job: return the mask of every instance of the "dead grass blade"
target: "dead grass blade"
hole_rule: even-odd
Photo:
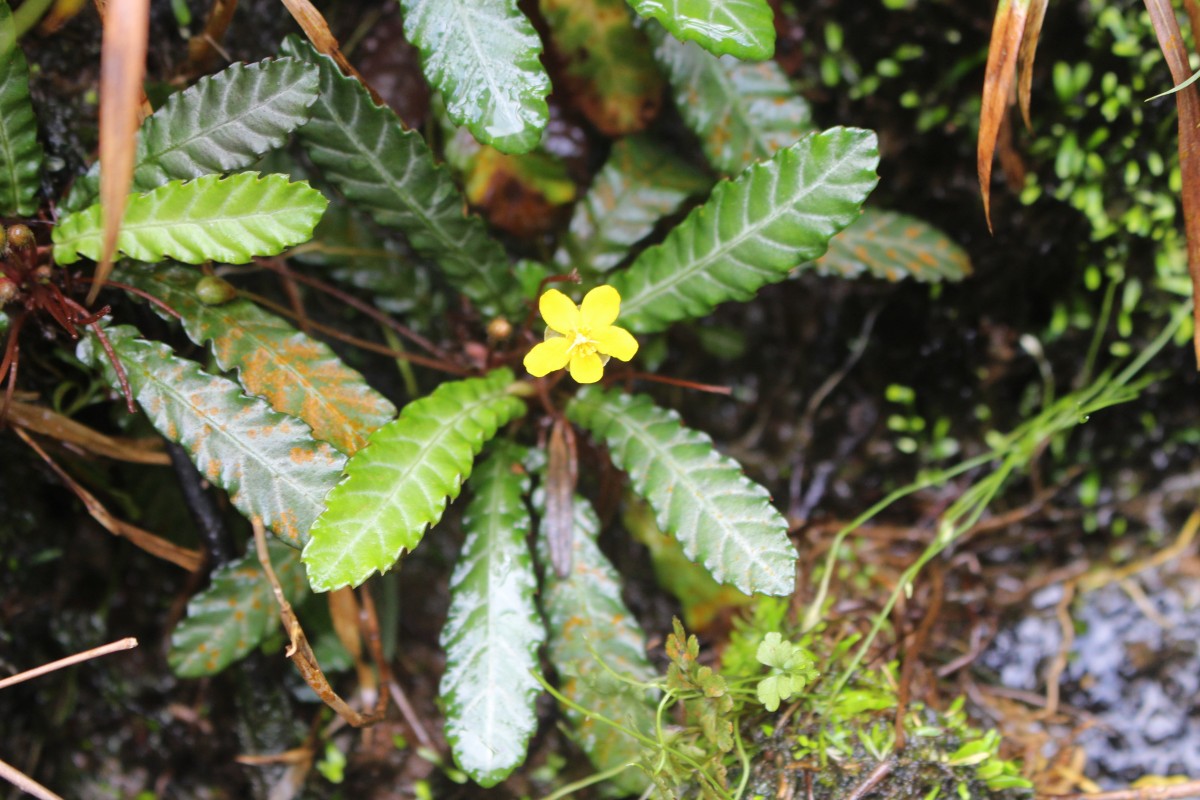
[[[183,548],[150,532],[114,517],[97,498],[80,485],[60,466],[46,452],[22,427],[13,426],[14,432],[42,458],[64,483],[84,504],[89,513],[98,523],[112,534],[126,539],[139,548],[157,557],[175,564],[189,572],[197,571],[205,559],[199,551]]]
[[[91,305],[112,269],[117,240],[133,174],[137,132],[140,122],[148,38],[149,0],[108,0],[103,17],[100,87],[100,200],[102,205],[103,239],[101,258],[86,302]]]
[[[132,636],[101,646],[77,653],[73,655],[22,672],[0,681],[0,690],[8,687],[67,667],[110,654],[132,649],[138,646],[138,640]]]
[[[977,150],[977,168],[987,224],[990,232],[993,228],[990,216],[990,190],[993,157],[1002,120],[1008,106],[1014,80],[1017,57],[1025,29],[1026,21],[1031,0],[999,0],[996,12],[986,66],[981,108],[980,129]]]
[[[1178,113],[1178,143],[1182,181],[1182,195],[1181,199],[1187,244],[1188,268],[1192,283],[1194,301],[1200,303],[1200,97],[1194,84],[1174,92]],[[1146,7],[1173,80],[1176,85],[1181,84],[1191,76],[1187,47],[1181,34],[1172,4],[1167,0],[1145,0]],[[1200,304],[1193,308],[1194,324],[1193,344],[1198,366],[1200,369]]]
[[[56,440],[92,454],[127,462],[165,466],[172,462],[163,448],[161,439],[126,439],[107,436],[43,406],[14,401],[9,405],[8,418],[21,427]]]
[[[228,55],[221,49],[220,42],[226,33],[238,4],[237,0],[214,0],[209,12],[204,29],[200,34],[192,36],[188,43],[188,57],[190,72],[198,75],[207,72],[215,65],[217,56],[222,56],[228,61]]]
[[[352,65],[341,51],[338,41],[333,35],[324,17],[309,0],[282,0],[285,6],[302,29],[309,40],[318,51],[330,57],[336,62],[343,73],[356,79],[366,88],[375,103],[382,106],[386,104],[381,97]]]
[[[7,781],[20,790],[29,794],[41,800],[63,800],[63,798],[5,762],[0,761],[0,777]]]
[[[1027,129],[1032,129],[1030,113],[1030,100],[1034,61],[1049,0],[1032,0],[1029,12],[1024,28],[1024,32],[1018,55],[1018,100],[1023,120]]]

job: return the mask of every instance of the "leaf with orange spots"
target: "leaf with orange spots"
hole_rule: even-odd
[[[167,439],[183,446],[203,476],[229,493],[232,504],[248,518],[258,517],[284,542],[298,548],[307,543],[309,528],[324,508],[324,497],[337,482],[347,458],[326,443],[316,441],[306,423],[271,409],[263,400],[246,396],[239,384],[204,372],[198,364],[176,356],[167,345],[142,340],[131,326],[107,327],[106,332],[126,373],[134,396],[153,426]],[[77,357],[86,364],[102,369],[109,384],[119,391],[119,383],[113,367],[92,331],[78,345]]]
[[[610,271],[624,260],[632,247],[650,235],[658,223],[678,211],[689,198],[705,194],[711,188],[712,180],[706,172],[687,162],[672,149],[646,135],[623,138],[614,144],[607,160],[584,197],[575,207],[568,231],[563,236],[553,261],[565,272],[573,268],[592,275]]]
[[[191,678],[214,675],[248,654],[280,626],[280,619],[272,588],[255,553],[251,553],[222,567],[213,573],[211,584],[189,600],[186,616],[172,632],[168,663],[177,676]],[[309,593],[298,551],[273,538],[268,543],[270,558],[288,601],[297,606]]]
[[[600,521],[586,499],[576,495],[573,505],[575,524],[572,539],[572,568],[566,578],[560,578],[548,568],[541,596],[549,630],[547,654],[559,677],[559,691],[574,703],[648,736],[653,736],[657,698],[650,693],[615,677],[619,675],[641,682],[653,681],[657,677],[645,654],[645,635],[621,597],[621,579],[596,544]],[[578,742],[598,771],[639,762],[645,747],[624,732],[568,707],[564,712],[576,732]],[[624,794],[642,794],[648,784],[647,775],[635,767],[621,772],[610,781]],[[538,536],[539,558],[549,564],[549,549],[544,537]],[[534,510],[544,513],[544,491],[534,494]]]
[[[739,463],[718,452],[707,435],[683,426],[676,411],[659,408],[648,396],[590,387],[580,392],[567,406],[566,416],[607,446],[614,464],[628,473],[633,490],[648,501],[655,512],[658,526],[678,538],[688,559],[702,564],[718,581],[732,585],[747,594],[761,593],[785,597],[794,590],[797,553],[788,536],[788,524],[772,503],[767,490],[744,475]]]
[[[275,410],[302,419],[312,427],[315,438],[329,442],[348,455],[363,447],[370,433],[394,417],[397,409],[384,397],[370,387],[361,374],[345,365],[327,345],[295,329],[285,320],[244,299],[217,305],[206,304],[196,295],[195,286],[203,276],[194,270],[168,264],[150,272],[133,269],[118,270],[118,279],[135,286],[164,301],[181,315],[184,329],[191,341],[204,346],[210,340],[217,364],[223,370],[238,370],[239,381],[249,393],[266,399]],[[150,306],[166,319],[171,319],[163,310]]]
[[[702,147],[711,165],[722,174],[733,175],[755,162],[769,158],[815,129],[808,104],[795,90],[778,64],[773,59],[753,64],[729,56],[717,57],[693,44],[678,41],[656,24],[648,24],[646,29],[654,45],[654,56],[668,77],[677,108],[688,127],[700,138]]]
[[[376,572],[386,572],[406,552],[418,545],[426,529],[440,520],[448,500],[454,500],[472,470],[474,458],[501,426],[523,413],[524,403],[510,392],[514,379],[510,369],[500,368],[483,377],[444,383],[430,395],[407,404],[398,418],[373,432],[367,445],[346,463],[346,478],[329,493],[326,510],[312,526],[311,539],[302,554],[311,585],[318,591],[331,591],[346,585],[358,586]]]
[[[970,261],[965,251],[940,231],[922,220],[895,212],[876,209],[864,209],[860,218],[831,241],[828,252],[810,265],[819,273],[854,278],[867,274],[893,281],[909,278],[924,282],[959,281],[971,272]]]
[[[439,690],[446,715],[446,735],[458,766],[484,787],[495,785],[525,760],[527,744],[537,727],[536,700],[541,690],[535,675],[539,670],[538,650],[546,636],[536,600],[538,582],[527,540],[531,521],[524,501],[531,481],[522,466],[525,449],[501,439],[473,473],[470,486],[474,495],[462,522],[467,535],[450,581],[451,603],[440,641],[446,652],[446,667]]]
[[[657,113],[661,105],[664,82],[654,62],[645,33],[634,27],[626,0],[539,0],[539,8],[549,28],[551,49],[563,63],[562,80],[565,85],[557,88],[602,132],[609,136],[619,136],[643,130]]]

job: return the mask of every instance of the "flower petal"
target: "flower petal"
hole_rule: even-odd
[[[588,292],[581,305],[581,313],[584,326],[594,331],[611,325],[616,320],[619,313],[621,300],[619,292],[610,285],[601,285]]]
[[[615,326],[611,326],[592,333],[592,339],[598,352],[614,357],[622,361],[628,361],[637,353],[639,345],[636,339],[625,329]]]
[[[556,337],[535,345],[524,357],[524,365],[528,372],[536,377],[541,377],[551,372],[564,368],[568,364],[571,340],[564,337]]]
[[[570,374],[578,383],[585,384],[595,383],[603,377],[603,363],[600,356],[594,353],[584,354],[577,351],[570,359]]]
[[[563,293],[555,289],[550,289],[541,295],[539,302],[539,309],[543,318],[549,327],[564,334],[571,334],[580,327],[580,311],[572,300]]]

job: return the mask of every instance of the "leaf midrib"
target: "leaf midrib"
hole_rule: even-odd
[[[133,361],[148,383],[159,387],[164,393],[173,398],[181,405],[191,410],[195,417],[208,424],[213,434],[232,443],[235,449],[246,454],[246,460],[262,465],[266,473],[285,485],[293,488],[313,505],[317,512],[309,516],[314,520],[320,512],[324,495],[315,500],[307,487],[290,479],[290,471],[279,472],[269,467],[263,460],[258,457],[254,449],[243,445],[242,441],[230,432],[227,425],[208,416],[169,383],[157,380],[148,365],[141,358]],[[206,384],[205,389],[215,384],[216,376],[208,376],[214,380]],[[239,486],[238,490],[249,498],[251,493],[241,491],[247,487]],[[129,342],[118,342],[113,345],[119,349]],[[302,539],[304,532],[298,530],[297,537]],[[145,353],[153,353],[153,349],[147,348]],[[185,364],[184,368],[185,372],[192,369]],[[268,413],[280,413],[267,408]],[[229,391],[236,391],[232,383]],[[255,398],[252,402],[265,403]],[[222,391],[221,394],[228,395],[228,391]],[[307,424],[297,418],[296,422]],[[293,510],[289,506],[286,510]]]
[[[823,189],[828,179],[850,156],[858,148],[852,148],[842,153],[813,181],[803,185],[802,189],[792,193],[787,202],[780,204],[770,213],[744,229],[706,255],[670,273],[625,303],[623,313],[632,314],[665,293],[673,292],[676,286],[700,273],[705,273],[737,248],[785,215],[795,213],[794,207],[802,198]],[[764,175],[779,180],[784,169],[799,170],[803,164],[798,162],[786,163],[780,162],[775,175],[763,171],[768,166],[750,167],[760,171],[749,176],[745,184],[728,184],[720,199],[720,205],[730,202],[729,196],[734,190],[749,193],[756,178]],[[670,235],[666,241],[645,253],[642,258],[656,258],[648,267],[657,269],[664,261],[664,254],[672,243]],[[716,225],[723,208],[714,208],[712,225]],[[682,225],[687,225],[693,218],[697,208]],[[798,157],[799,153],[793,149],[780,152],[792,153]],[[685,232],[677,228],[673,235],[681,235]],[[688,230],[689,238],[694,240],[695,234]],[[688,251],[693,248],[689,241]],[[811,156],[811,149],[805,156]]]
[[[621,411],[627,413],[617,414],[613,408],[608,419],[619,427],[625,427],[632,436],[634,431],[642,435],[638,439],[658,456],[659,460],[669,465],[677,480],[687,488],[706,512],[701,519],[706,517],[726,533],[722,540],[732,539],[749,558],[752,563],[771,575],[773,582],[778,582],[779,577],[766,561],[758,558],[758,552],[745,541],[744,537],[737,535],[737,529],[723,521],[730,516],[712,504],[707,494],[689,478],[689,473],[668,448],[660,445],[658,441],[638,419],[630,414],[631,406],[627,406]],[[593,400],[583,402],[589,403],[602,414],[609,409]],[[676,429],[672,437],[683,429],[675,422]],[[704,557],[700,552],[697,539],[697,557]],[[752,576],[752,571],[746,571],[745,575]],[[672,532],[675,536],[679,537],[679,532]]]

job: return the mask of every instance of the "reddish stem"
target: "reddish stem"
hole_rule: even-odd
[[[126,400],[127,408],[130,413],[136,413],[136,408],[127,375],[121,362],[117,356],[106,334],[97,321],[92,321],[90,325],[100,342],[114,368]]]

